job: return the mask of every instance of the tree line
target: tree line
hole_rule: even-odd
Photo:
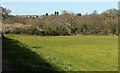
[[[36,17],[26,17],[10,15],[11,10],[3,8],[4,9],[3,18],[3,33],[9,34],[7,33],[18,34],[28,34],[37,35],[50,36],[67,35],[118,35],[118,30],[119,32],[118,25],[119,10],[115,9],[110,9],[105,11],[100,14],[98,14],[96,10],[94,11],[92,12],[94,13],[82,15],[81,13],[71,13],[64,10],[63,9],[62,14],[59,14],[59,12],[55,11],[54,14],[49,15],[48,13],[47,13],[40,18]],[[22,26],[20,27],[19,28],[19,23]],[[11,26],[13,25],[17,26],[15,27]]]

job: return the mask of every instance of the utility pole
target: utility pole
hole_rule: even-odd
[[[0,32],[1,36],[0,37],[2,37],[2,8],[0,4]]]
[[[0,40],[0,72],[2,72],[2,8],[0,4],[0,35],[1,33]]]

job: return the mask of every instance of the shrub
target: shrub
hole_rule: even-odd
[[[31,26],[27,29],[29,29],[29,32],[27,33],[31,34],[35,34],[37,30],[36,26]]]

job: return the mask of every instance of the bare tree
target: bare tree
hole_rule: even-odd
[[[9,15],[11,11],[11,10],[8,9],[0,6],[0,16],[1,18],[0,19],[1,31],[0,33],[3,39],[5,38],[2,32],[2,17],[4,19],[9,17]]]

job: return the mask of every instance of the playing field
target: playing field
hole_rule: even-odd
[[[76,71],[117,71],[118,69],[118,37],[114,36],[44,36],[26,35],[5,35],[8,39],[3,40],[3,48],[5,48],[8,55],[8,57],[13,67],[17,70],[46,70],[44,69],[50,70],[62,70],[69,71],[67,70]],[[34,56],[32,55],[35,54]],[[53,68],[54,66],[54,69]]]

